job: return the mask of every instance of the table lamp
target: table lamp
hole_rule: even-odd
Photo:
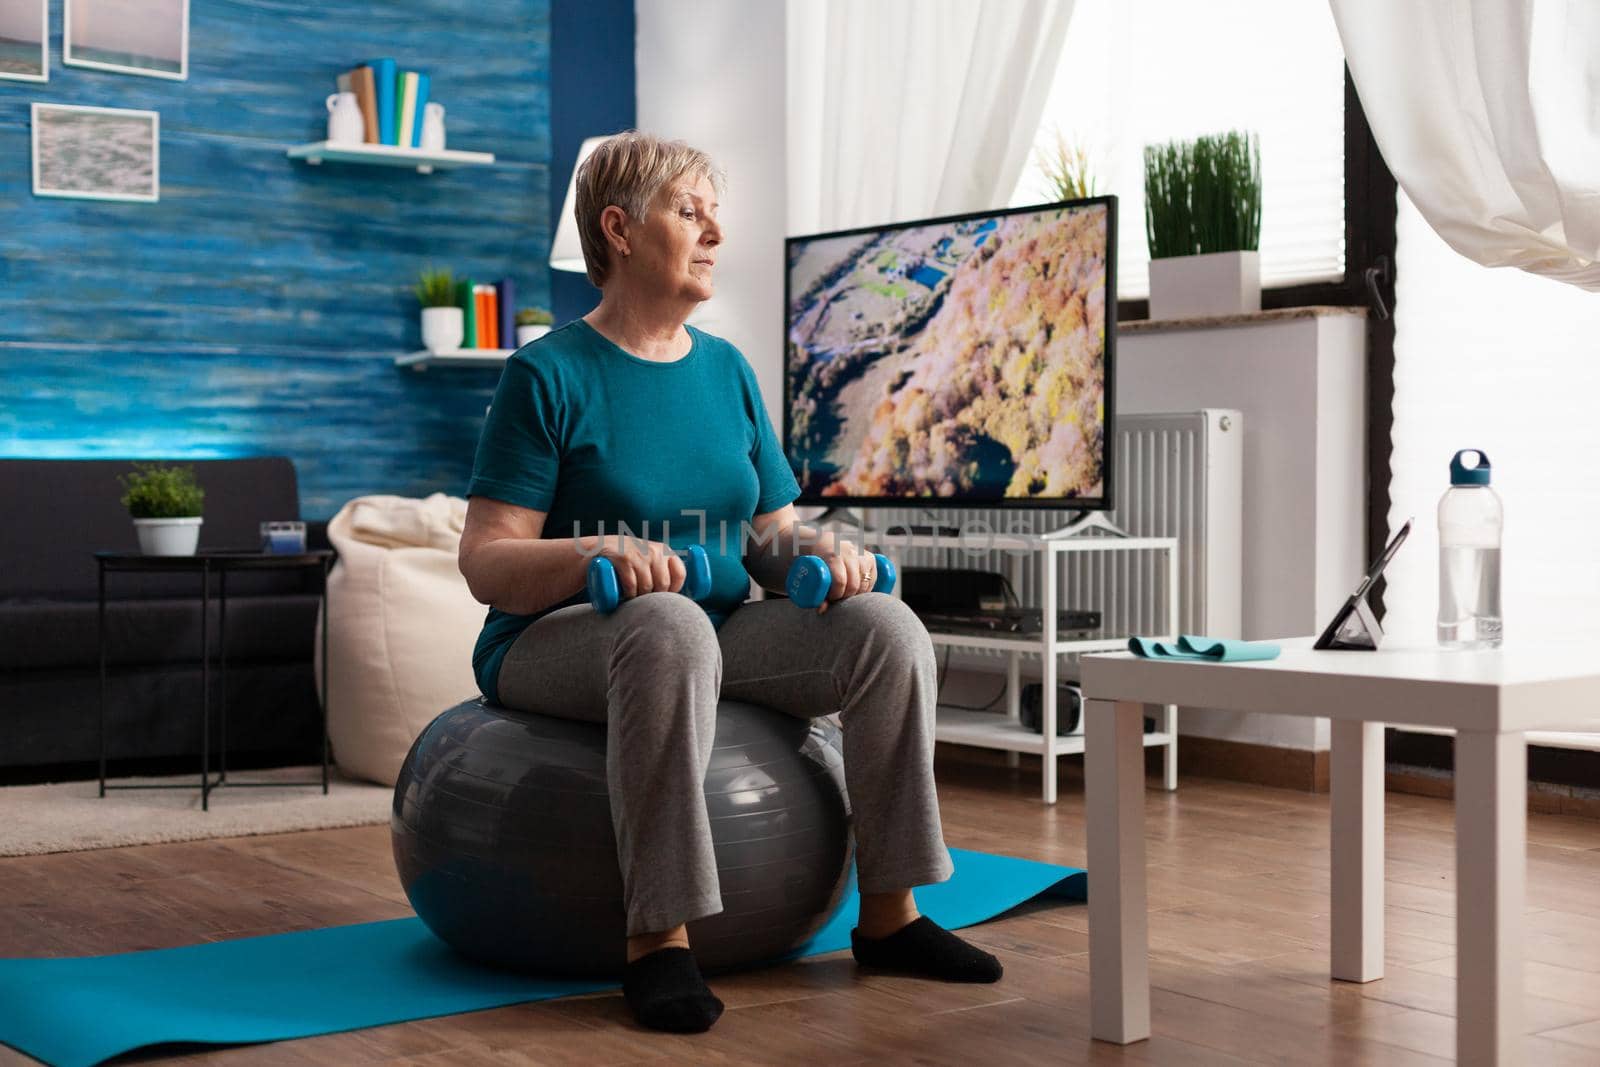
[[[590,153],[609,137],[589,137],[582,142],[569,181],[562,210],[550,251],[550,265],[553,269],[583,273],[586,269],[575,214],[576,174]]]

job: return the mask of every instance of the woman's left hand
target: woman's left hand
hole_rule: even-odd
[[[830,568],[831,581],[826,598],[817,609],[818,615],[827,612],[830,602],[871,591],[877,577],[876,571],[877,561],[872,553],[863,551],[850,542],[840,542],[835,552],[820,555]]]

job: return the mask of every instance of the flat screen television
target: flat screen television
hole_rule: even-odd
[[[1115,303],[1116,199],[1101,197],[786,239],[784,448],[802,489],[802,505],[956,506],[1108,509],[1112,506],[1113,370]]]

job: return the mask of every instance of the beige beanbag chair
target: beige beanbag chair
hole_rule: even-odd
[[[329,731],[333,755],[340,769],[348,775],[393,786],[412,741],[440,712],[478,693],[471,665],[472,650],[488,609],[473,598],[456,564],[467,501],[438,492],[422,500],[383,495],[361,497],[348,502],[329,523],[328,536],[339,557],[329,577]],[[319,617],[316,654],[320,671],[322,621]]]

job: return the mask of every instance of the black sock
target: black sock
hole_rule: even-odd
[[[722,1013],[724,1005],[706,986],[691,950],[679,947],[667,947],[650,953],[626,964],[623,984],[625,999],[640,1024],[651,1029],[684,1033],[707,1031]]]
[[[923,915],[892,935],[881,938],[869,938],[852,929],[852,951],[858,964],[957,982],[995,982],[1001,977],[1003,968],[996,957],[970,944]]]

